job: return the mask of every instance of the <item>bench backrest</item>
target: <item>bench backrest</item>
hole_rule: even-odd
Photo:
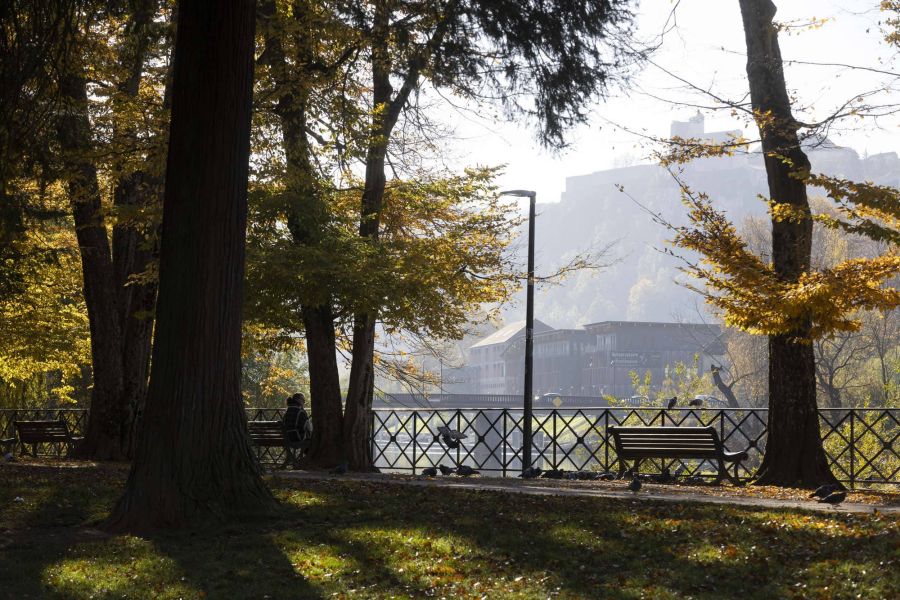
[[[256,446],[283,446],[285,442],[282,423],[281,421],[248,421],[248,428],[252,444]]]
[[[724,450],[714,427],[625,427],[611,426],[609,429],[614,438],[617,453],[620,458],[694,458],[717,457]]]
[[[15,421],[14,423],[20,443],[29,444],[49,442],[67,442],[71,440],[71,436],[65,421],[61,419],[57,420],[25,421]]]

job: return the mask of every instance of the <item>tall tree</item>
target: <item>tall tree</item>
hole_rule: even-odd
[[[415,99],[425,82],[476,102],[488,100],[498,102],[509,115],[528,116],[538,123],[540,140],[547,145],[563,146],[566,127],[585,120],[585,104],[604,93],[609,82],[622,74],[622,58],[631,14],[627,0],[600,0],[588,2],[485,2],[454,0],[447,2],[412,2],[404,0],[375,0],[371,2],[349,2],[339,5],[349,22],[366,34],[366,77],[371,94],[371,107],[364,154],[365,180],[359,204],[359,237],[368,244],[377,245],[387,183],[386,168],[395,128],[403,115],[415,107]],[[374,354],[378,309],[374,306],[356,312],[353,319],[351,364],[343,427],[344,455],[354,469],[371,469],[372,461],[369,433],[374,386]],[[522,105],[522,97],[534,101],[532,106]]]
[[[76,452],[84,458],[127,459],[132,451],[135,416],[139,411],[146,389],[155,287],[152,278],[137,281],[154,260],[155,227],[142,212],[159,203],[161,192],[161,165],[159,148],[165,133],[153,125],[160,107],[154,105],[156,93],[146,74],[158,48],[153,48],[166,27],[157,23],[158,0],[138,0],[123,8],[115,5],[74,12],[79,17],[57,37],[61,57],[50,78],[55,84],[34,99],[36,104],[57,105],[55,124],[56,145],[31,147],[32,158],[45,151],[59,167],[41,175],[65,180],[81,256],[85,300],[91,329],[92,371],[91,411],[85,438]],[[112,202],[105,198],[104,182],[112,180]]]
[[[740,0],[747,48],[747,70],[753,114],[760,132],[769,188],[768,200],[771,224],[771,262],[753,250],[723,213],[715,209],[706,194],[696,194],[682,184],[682,197],[689,210],[690,226],[676,227],[675,245],[698,252],[702,258],[699,263],[688,263],[687,271],[706,284],[706,290],[696,290],[724,314],[725,323],[751,333],[768,335],[768,435],[765,457],[757,474],[759,484],[812,487],[835,480],[828,466],[822,443],[816,400],[816,383],[813,340],[839,332],[859,330],[860,309],[890,310],[900,305],[900,292],[887,283],[900,273],[900,257],[895,250],[900,239],[900,190],[811,173],[809,162],[801,147],[798,132],[804,126],[793,117],[790,98],[787,92],[774,17],[776,9],[771,0]],[[811,265],[814,221],[830,228],[886,242],[885,251],[877,256],[851,258],[815,270]],[[747,140],[737,140],[729,144],[709,145],[694,139],[684,156],[719,156]],[[822,188],[835,205],[837,217],[826,212],[812,212],[807,194],[807,185]],[[674,140],[677,147],[687,140]]]
[[[274,502],[262,481],[249,444],[241,392],[241,311],[243,292],[255,18],[255,3],[251,0],[229,2],[213,10],[200,0],[184,0],[179,6],[172,90],[172,108],[161,239],[157,322],[148,399],[137,450],[125,491],[107,524],[115,531],[186,526],[199,520],[268,507]]]

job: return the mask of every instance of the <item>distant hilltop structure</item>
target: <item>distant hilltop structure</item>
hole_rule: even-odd
[[[685,139],[696,139],[715,144],[724,144],[733,140],[742,137],[743,133],[740,129],[722,131],[708,132],[705,131],[705,118],[699,110],[691,117],[686,121],[672,121],[670,128],[670,137],[679,137]]]

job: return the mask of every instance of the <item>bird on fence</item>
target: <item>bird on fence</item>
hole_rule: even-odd
[[[670,410],[674,408],[677,402],[677,396],[673,396],[673,397],[667,400],[666,409],[666,410]]]
[[[830,494],[825,497],[818,500],[819,503],[824,503],[836,506],[843,502],[846,499],[847,493],[843,491],[837,491]]]
[[[693,399],[688,403],[690,407],[701,407],[702,405],[702,400],[698,398],[694,398],[696,399]]]
[[[529,467],[523,471],[518,477],[525,479],[530,479],[539,477],[543,472],[541,468],[535,467]]]
[[[446,426],[439,426],[437,429],[440,435],[439,436],[441,440],[448,448],[455,449],[460,447],[460,440],[467,438],[467,434],[462,433],[458,431],[453,430]]]
[[[566,475],[566,471],[563,469],[553,469],[544,471],[541,477],[548,479],[563,479]]]
[[[479,474],[480,472],[466,465],[460,465],[456,470],[456,474],[463,477],[466,477]]]
[[[443,476],[447,476],[451,475],[455,472],[453,468],[445,466],[439,463],[438,468]]]
[[[635,477],[628,485],[628,489],[635,494],[641,490],[642,484],[639,478]]]
[[[812,498],[818,498],[823,499],[827,497],[834,492],[843,490],[843,486],[839,484],[832,483],[830,484],[826,484],[821,486],[811,493],[809,497]]]
[[[437,475],[437,468],[433,467],[424,468],[421,472],[422,475],[426,477],[436,477]]]
[[[336,466],[332,469],[330,471],[331,474],[340,475],[346,474],[348,470],[348,465],[347,461],[343,461]]]

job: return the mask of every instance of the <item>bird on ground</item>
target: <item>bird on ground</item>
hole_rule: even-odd
[[[15,460],[13,453],[9,452],[7,452],[4,456],[4,460],[8,462],[14,462]]]
[[[639,478],[635,477],[628,485],[628,489],[635,494],[642,488],[642,484]]]
[[[346,474],[348,470],[348,462],[344,461],[329,471],[331,474],[340,475]]]
[[[585,480],[589,481],[598,480],[600,477],[600,473],[593,471],[582,470],[577,472],[577,478],[580,480]]]
[[[668,468],[663,468],[660,474],[655,477],[655,482],[662,484],[667,484],[672,482],[673,478]]]
[[[439,463],[438,468],[443,476],[447,476],[451,475],[454,473],[454,469],[450,467],[445,466]]]
[[[563,479],[566,475],[565,470],[561,469],[553,469],[544,471],[541,477],[548,479]]]
[[[672,476],[674,477],[672,478],[677,478],[681,476],[686,470],[686,466],[684,464],[680,464],[676,469]]]
[[[670,410],[674,408],[677,402],[677,396],[673,396],[673,397],[667,400],[666,409]]]
[[[704,478],[700,476],[695,475],[686,478],[685,483],[693,485],[697,484],[701,484],[704,483]]]
[[[632,478],[635,476],[635,472],[634,468],[629,468],[620,474],[619,478],[621,479]]]
[[[836,491],[823,498],[821,498],[817,501],[820,503],[824,503],[836,506],[843,502],[846,499],[847,493],[843,491]]]
[[[617,475],[615,473],[609,472],[602,472],[604,473],[600,473],[598,478],[603,481],[611,481],[617,479]]]
[[[527,467],[518,477],[525,479],[530,479],[539,477],[543,471],[541,468],[535,467]]]
[[[463,477],[466,477],[479,474],[480,472],[466,465],[460,465],[456,470],[456,474]]]
[[[818,498],[822,499],[837,491],[840,491],[844,488],[839,484],[826,484],[821,486],[809,495],[810,498]]]
[[[689,402],[689,406],[692,407],[698,407],[702,406],[702,400],[698,398],[695,398]]]
[[[422,470],[421,474],[426,477],[433,477],[437,476],[437,468],[432,466],[433,467],[429,467]]]

